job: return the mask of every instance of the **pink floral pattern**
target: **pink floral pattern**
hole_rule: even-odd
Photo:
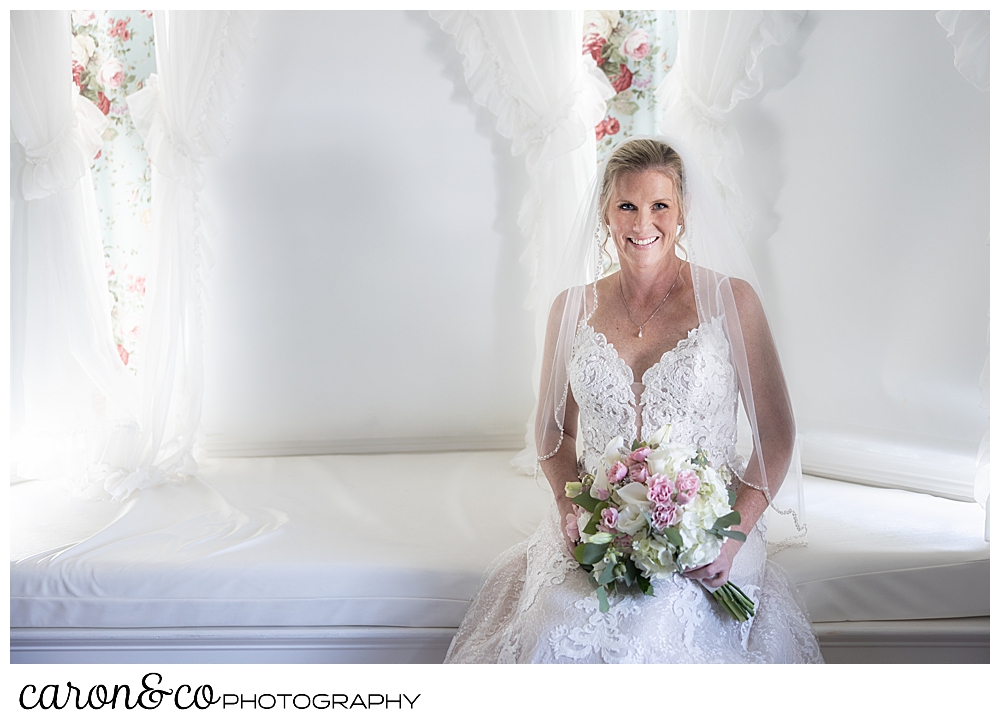
[[[583,54],[592,56],[617,92],[608,104],[608,114],[595,128],[599,162],[618,142],[634,135],[655,133],[658,113],[653,91],[671,67],[676,56],[677,38],[674,10],[588,10],[585,14],[582,49]]]
[[[71,75],[80,93],[92,101],[108,118],[110,125],[103,135],[103,145],[95,156],[92,172],[104,250],[115,344],[123,364],[135,374],[140,361],[139,348],[146,291],[148,251],[151,245],[151,175],[148,157],[128,111],[126,96],[141,88],[155,68],[152,11],[107,11],[73,10],[71,14],[72,46]]]

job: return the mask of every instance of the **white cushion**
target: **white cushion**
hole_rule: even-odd
[[[457,627],[488,564],[497,553],[530,535],[552,499],[546,483],[515,475],[508,463],[510,452],[500,452],[214,459],[203,463],[200,482],[148,489],[126,504],[75,500],[61,481],[32,481],[11,487],[11,627],[375,626]],[[806,488],[811,540],[808,549],[790,549],[775,555],[800,586],[815,621],[897,619],[988,615],[988,546],[982,542],[982,513],[977,506],[910,493],[809,478]]]
[[[985,512],[976,503],[965,503],[907,491],[879,488],[807,476],[805,487],[809,546],[780,551],[771,558],[787,569],[804,597],[813,622],[897,620],[989,616],[989,544],[984,541]]]

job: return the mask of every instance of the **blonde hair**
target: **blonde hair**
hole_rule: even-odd
[[[641,138],[627,141],[618,147],[608,159],[602,182],[600,198],[600,222],[606,235],[611,234],[605,222],[612,195],[621,177],[626,174],[654,170],[662,173],[672,180],[679,207],[679,224],[681,228],[674,242],[686,253],[684,247],[680,245],[679,239],[684,233],[684,171],[682,159],[672,147],[663,142],[652,139]]]

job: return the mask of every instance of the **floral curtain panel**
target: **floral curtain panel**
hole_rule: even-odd
[[[634,135],[655,134],[662,109],[658,109],[654,91],[672,67],[677,51],[677,29],[674,10],[589,10],[584,14],[583,53],[591,55],[617,92],[609,102],[606,116],[596,127],[597,151],[599,164],[617,143]]]
[[[151,175],[149,158],[134,125],[126,103],[126,96],[142,88],[156,68],[153,22],[151,10],[109,11],[74,10],[71,15],[72,47],[72,76],[79,93],[94,103],[110,122],[102,136],[102,145],[93,162],[92,172],[105,260],[114,339],[118,353],[124,365],[135,375],[139,364],[139,349],[149,264],[148,254],[152,241]]]

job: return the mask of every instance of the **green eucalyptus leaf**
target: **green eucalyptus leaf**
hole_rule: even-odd
[[[730,513],[717,519],[713,527],[713,528],[722,529],[741,523],[741,516],[739,512],[734,510]]]
[[[578,496],[571,499],[573,503],[590,512],[593,513],[595,507],[600,501],[593,498],[586,492]]]
[[[737,495],[735,490],[728,490],[729,505],[730,507],[734,506],[736,501]]]
[[[607,599],[607,595],[604,587],[597,587],[597,594],[599,601],[599,608],[602,613],[607,613],[610,607]]]
[[[602,560],[610,544],[601,545],[590,543],[583,544],[583,549],[577,560],[582,563],[592,565]]]
[[[663,532],[669,543],[674,546],[679,548],[683,546],[683,541],[679,531],[675,528],[666,528]]]
[[[614,566],[608,565],[605,568],[597,579],[597,584],[604,586],[608,585],[614,581]]]
[[[743,542],[747,541],[746,540],[746,536],[743,532],[735,530],[725,530],[717,532],[721,537],[726,537]],[[716,532],[714,530],[711,532]]]

